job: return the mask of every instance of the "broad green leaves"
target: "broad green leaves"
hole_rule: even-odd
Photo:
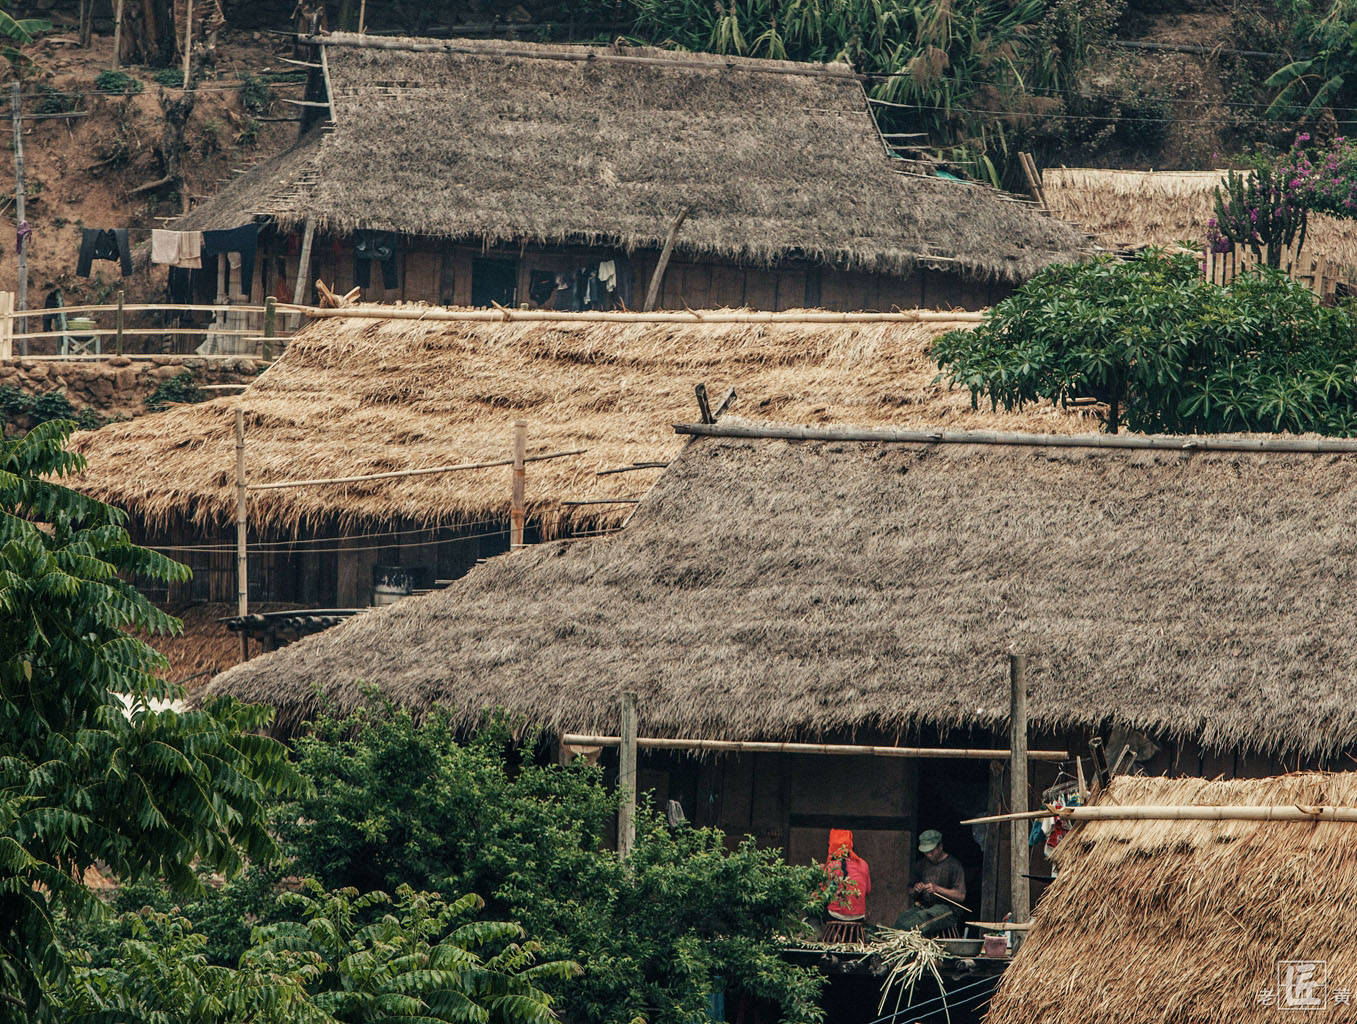
[[[184,890],[197,886],[192,863],[231,874],[245,857],[267,858],[275,847],[265,827],[265,807],[275,798],[302,793],[302,783],[281,745],[258,735],[272,713],[227,701],[200,711],[151,710],[180,694],[163,679],[164,659],[132,632],[172,633],[180,624],[151,605],[128,581],[134,576],[186,580],[186,568],[131,543],[120,512],[63,486],[58,479],[82,468],[82,460],[64,448],[74,424],[55,421],[39,425],[21,439],[0,441],[0,994],[0,1021],[45,1019],[44,985],[60,980],[65,966],[52,918],[60,910],[96,915],[102,908],[82,884],[84,870],[98,863],[126,881],[153,874]]]
[[[1125,262],[1109,258],[1050,268],[998,305],[978,330],[945,334],[932,349],[946,380],[971,390],[973,402],[986,395],[992,406],[1012,409],[1043,400],[1061,404],[1089,395],[1108,404],[1107,427],[1152,432],[1314,432],[1337,436],[1357,434],[1357,323],[1348,307],[1324,308],[1306,288],[1266,269],[1243,275],[1226,289],[1203,281],[1194,255],[1167,256],[1151,251]]]

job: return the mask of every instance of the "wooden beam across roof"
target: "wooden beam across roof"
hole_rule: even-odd
[[[920,758],[1003,760],[1011,756],[1008,749],[905,747],[878,745],[720,740],[709,739],[638,737],[635,744],[642,749],[687,750],[718,752],[772,753]],[[560,742],[574,746],[618,746],[622,740],[617,736],[574,734],[562,734]],[[1047,761],[1067,761],[1070,756],[1067,751],[1045,750],[1028,750],[1029,759]]]

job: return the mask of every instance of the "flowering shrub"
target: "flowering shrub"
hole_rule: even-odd
[[[1247,245],[1260,259],[1265,256],[1269,267],[1279,268],[1282,250],[1298,238],[1303,247],[1307,220],[1307,209],[1298,192],[1291,184],[1292,178],[1279,170],[1259,169],[1245,177],[1230,171],[1224,183],[1224,191],[1218,186],[1215,192],[1215,216],[1208,224],[1208,244],[1212,252],[1230,252],[1235,245]]]
[[[1304,145],[1310,141],[1309,134],[1301,134],[1279,166],[1278,172],[1285,180],[1287,191],[1309,211],[1324,213],[1341,218],[1351,219],[1357,216],[1357,144],[1343,137],[1335,138],[1328,147],[1307,150]]]

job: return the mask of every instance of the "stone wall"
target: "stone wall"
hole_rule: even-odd
[[[110,357],[98,360],[53,360],[18,358],[0,362],[0,387],[14,388],[27,395],[37,396],[56,391],[64,393],[77,413],[89,408],[105,420],[133,418],[147,413],[146,400],[160,383],[187,371],[192,373],[195,385],[250,383],[267,364],[253,358],[207,359],[192,355],[159,355],[147,358]],[[9,432],[28,429],[31,425],[24,416],[17,416],[7,424]],[[236,389],[206,390],[207,397],[237,394]]]

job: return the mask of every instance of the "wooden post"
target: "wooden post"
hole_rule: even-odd
[[[511,501],[511,538],[510,551],[516,551],[524,547],[524,522],[526,425],[526,421],[518,420],[514,424],[513,463]]]
[[[679,213],[671,225],[658,261],[651,278],[644,303],[643,311],[648,312],[652,311],[658,298],[661,283],[675,243],[677,235],[690,210],[686,205]]]
[[[361,0],[358,23],[358,34],[365,34],[365,22],[366,0]]]
[[[242,617],[248,615],[248,564],[247,541],[247,494],[243,408],[236,406],[234,417],[236,464],[236,484],[237,498],[236,521],[237,599],[237,614]],[[241,628],[241,661],[247,661],[249,656],[247,632]]]
[[[187,7],[186,12],[186,21],[184,39],[184,64],[183,87],[186,91],[190,87],[193,9],[193,0],[186,0]]]
[[[124,330],[124,308],[125,292],[122,288],[116,292],[117,304],[115,324],[116,332],[116,354],[120,356],[123,354]]]
[[[635,819],[637,772],[637,696],[635,692],[627,691],[622,694],[620,706],[620,733],[618,785],[621,796],[618,813],[618,830],[617,845],[619,858],[626,859],[633,850],[635,841]]]
[[[263,359],[270,361],[273,357],[273,340],[276,336],[276,308],[277,302],[275,296],[269,296],[265,302],[264,325],[264,335],[261,354]]]
[[[985,840],[983,849],[981,899],[980,912],[983,920],[995,920],[999,918],[998,899],[1000,860],[1000,849],[1002,830],[999,822],[985,825]],[[1003,788],[1003,762],[995,760],[989,764],[988,815],[1000,814]]]
[[[1100,788],[1105,790],[1110,784],[1111,776],[1107,763],[1102,738],[1094,736],[1089,742],[1090,754],[1094,772],[1094,777]]]
[[[25,221],[25,181],[22,126],[21,87],[17,78],[12,84],[12,117],[14,140],[15,194],[15,206],[16,224]],[[17,255],[17,286],[15,298],[15,310],[26,311],[28,278],[27,261],[27,244],[23,244]],[[20,355],[28,355],[28,339],[20,338]],[[27,333],[26,318],[19,318],[18,333]],[[13,333],[13,321],[11,321],[11,333]]]
[[[1028,744],[1026,662],[1026,655],[1010,655],[1011,708],[1010,725],[1010,806],[1013,811],[1028,810],[1027,775],[1027,748]],[[1012,919],[1019,923],[1027,921],[1029,916],[1029,884],[1027,876],[1029,868],[1028,826],[1024,822],[1016,821],[1011,825],[1010,878]]]
[[[124,0],[116,0],[114,18],[115,22],[114,43],[114,67],[121,67],[121,62],[120,55],[121,49],[122,27],[124,8]]]
[[[309,214],[305,221],[293,298],[293,305],[301,305],[305,294],[305,283],[310,277],[310,265],[314,235],[314,220]],[[294,314],[295,319],[291,320],[289,324],[290,329],[295,331],[300,324],[300,314]]]

